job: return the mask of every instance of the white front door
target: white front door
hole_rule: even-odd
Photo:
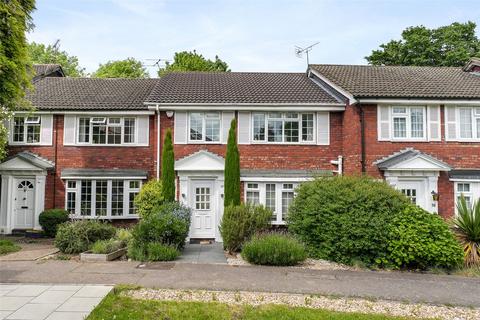
[[[427,195],[425,191],[425,184],[423,180],[405,180],[403,181],[399,181],[396,187],[415,204],[422,208],[426,210],[431,210],[431,208],[427,208],[427,201],[426,197]]]
[[[216,225],[215,214],[215,205],[216,203],[215,198],[214,181],[204,180],[192,180],[191,184],[192,190],[191,188],[190,206],[192,209],[192,218],[190,230],[190,238],[215,238],[215,229]]]
[[[14,228],[22,229],[33,228],[34,224],[34,214],[35,192],[35,179],[16,179],[15,199],[14,210]]]

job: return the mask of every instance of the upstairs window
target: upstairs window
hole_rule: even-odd
[[[253,142],[279,143],[314,143],[314,113],[276,112],[270,112],[268,113],[254,113],[252,116]]]
[[[136,136],[135,132],[136,126],[136,118],[124,117],[80,117],[78,120],[78,143],[82,144],[103,145],[110,145],[133,144],[136,142]]]
[[[189,114],[189,140],[192,142],[220,142],[220,135],[221,121],[219,112],[195,112]]]
[[[28,117],[14,117],[13,124],[13,134],[12,141],[15,143],[26,143],[31,144],[40,143],[41,121],[41,116],[30,116]]]
[[[392,117],[393,139],[408,139],[415,140],[424,139],[426,136],[426,126],[425,107],[392,107]]]
[[[458,109],[459,121],[459,134],[461,139],[480,139],[480,107],[474,107],[476,108],[468,107],[463,107]]]

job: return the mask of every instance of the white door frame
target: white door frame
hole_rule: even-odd
[[[35,182],[35,177],[15,177],[14,182],[13,194],[14,198],[13,209],[13,229],[32,229],[35,224],[35,212],[36,194],[36,190],[37,186]],[[19,191],[18,185],[25,181],[31,182],[33,189],[31,202],[30,200],[28,205],[32,207],[27,208],[31,210],[31,216],[25,219],[25,224],[20,224],[16,223],[16,218],[17,220],[19,214],[18,212],[19,208],[18,207],[21,200],[19,198],[21,195]],[[26,208],[21,210],[28,209]]]
[[[188,199],[189,206],[192,211],[191,224],[189,232],[189,238],[215,238],[215,229],[217,228],[216,217],[216,213],[218,210],[218,201],[216,201],[218,196],[215,185],[215,179],[191,178],[190,183],[190,195]],[[196,188],[203,187],[209,188],[209,210],[199,210],[195,208],[196,202]],[[195,220],[197,215],[196,210],[200,211],[209,212],[206,214],[211,216],[210,224],[211,228],[208,232],[204,232],[207,230],[198,230],[201,232],[197,232],[194,228],[196,224]],[[205,221],[201,221],[200,224],[203,225]],[[197,214],[202,218],[203,214]]]

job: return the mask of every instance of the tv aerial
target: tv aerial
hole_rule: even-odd
[[[171,60],[165,59],[159,59],[155,58],[157,59],[144,59],[148,61],[153,61],[149,64],[145,64],[144,66],[153,67],[158,67],[158,69],[161,69],[161,62],[162,64],[168,62],[172,61]]]
[[[318,44],[320,43],[318,42],[315,43],[309,46],[303,48],[299,46],[295,46],[295,55],[299,58],[303,58],[304,53],[306,55],[307,65],[309,65],[309,53],[312,49],[312,48]]]

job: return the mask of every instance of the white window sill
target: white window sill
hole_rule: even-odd
[[[193,140],[195,141],[188,140],[187,144],[204,144],[219,145],[224,144],[220,141],[197,141]]]
[[[251,141],[251,144],[254,145],[317,145],[316,142],[276,142],[257,141]],[[325,145],[327,145],[326,143]]]
[[[78,219],[78,220],[82,219],[105,220],[124,220],[135,219],[139,219],[141,218],[137,215],[114,216],[89,216],[73,215],[69,215],[69,218],[72,219]]]
[[[64,144],[64,146],[79,147],[147,147],[150,145],[144,144],[84,144],[79,143],[75,144]]]

